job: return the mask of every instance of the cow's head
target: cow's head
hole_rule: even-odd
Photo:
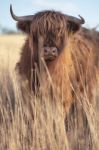
[[[68,38],[71,33],[74,34],[80,29],[81,24],[84,24],[84,20],[80,15],[80,19],[70,16],[63,14],[59,12],[53,11],[43,11],[38,13],[34,15],[27,16],[23,16],[19,17],[14,14],[12,8],[12,6],[10,6],[10,10],[12,17],[14,20],[18,21],[17,25],[18,29],[19,29],[28,34],[30,42],[30,46],[32,50],[34,47],[34,51],[38,52],[39,47],[39,43],[42,43],[43,51],[43,55],[46,62],[55,60],[60,53],[63,49],[67,42]],[[40,39],[42,39],[42,42],[40,42]]]

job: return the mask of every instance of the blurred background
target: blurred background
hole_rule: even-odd
[[[77,17],[79,14],[83,17],[84,17],[86,22],[84,26],[89,27],[87,28],[92,28],[98,26],[99,22],[99,1],[97,0],[2,0],[2,1],[0,0],[0,34],[13,33],[17,32],[16,26],[16,22],[11,18],[9,10],[10,4],[12,4],[13,8],[14,11],[16,15],[27,15],[34,14],[39,11],[43,10],[52,9],[60,11],[67,14],[72,15]]]

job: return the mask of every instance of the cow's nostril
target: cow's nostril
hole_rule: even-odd
[[[47,49],[45,49],[44,52],[47,53]]]
[[[51,52],[56,53],[56,49],[52,49],[54,50]]]
[[[47,54],[49,53],[49,48],[47,47],[44,48],[44,53]]]
[[[52,51],[53,54],[56,54],[57,52],[57,48],[53,48]]]

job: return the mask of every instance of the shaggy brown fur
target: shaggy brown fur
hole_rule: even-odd
[[[92,90],[94,86],[96,83],[96,72],[99,68],[99,61],[98,63],[99,57],[99,33],[93,30],[89,30],[81,27],[77,24],[75,22],[71,22],[65,19],[65,15],[58,12],[50,11],[44,11],[46,12],[41,12],[36,14],[31,22],[27,21],[17,23],[18,28],[27,33],[28,33],[27,39],[22,49],[19,63],[17,65],[18,70],[22,77],[24,76],[28,80],[30,84],[32,79],[32,85],[33,91],[35,88],[35,76],[34,78],[35,67],[34,63],[37,62],[38,64],[38,40],[39,36],[43,36],[43,46],[49,46],[49,47],[53,46],[57,47],[59,54],[57,58],[53,61],[49,62],[50,63],[46,62],[49,72],[51,76],[54,87],[58,90],[55,91],[61,96],[61,103],[63,104],[65,112],[67,112],[71,105],[73,101],[74,97],[74,92],[79,93],[79,92],[84,93],[85,90],[88,95],[89,99],[92,95]],[[33,77],[31,77],[31,70],[33,74]],[[46,78],[45,77],[45,82],[47,82]],[[32,53],[32,58],[31,56]]]

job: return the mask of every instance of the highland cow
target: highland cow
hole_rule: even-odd
[[[85,21],[80,15],[80,19],[70,16],[64,14],[60,12],[54,11],[44,11],[37,13],[34,15],[27,16],[23,16],[19,17],[14,14],[11,5],[10,10],[13,19],[17,21],[17,27],[22,31],[27,34],[27,38],[23,47],[21,51],[21,56],[19,61],[16,65],[20,75],[28,80],[30,87],[35,93],[35,83],[38,88],[39,82],[35,73],[35,64],[36,64],[40,74],[40,63],[43,58],[48,70],[54,86],[57,90],[61,98],[60,97],[61,102],[64,107],[64,111],[67,112],[73,102],[74,98],[76,94],[74,93],[81,93],[83,94],[85,90],[89,98],[93,97],[92,96],[92,90],[96,82],[96,71],[99,67],[98,58],[99,60],[99,33],[93,30],[87,29],[81,26]],[[45,76],[42,81],[47,82],[47,78]]]

